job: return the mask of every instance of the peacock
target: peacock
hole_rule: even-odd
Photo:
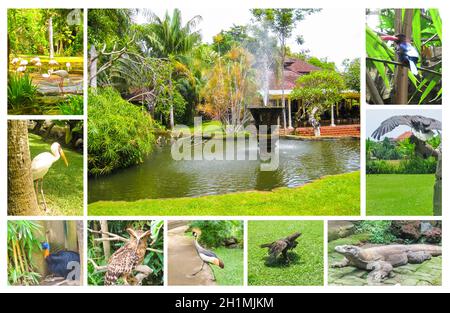
[[[48,269],[50,273],[56,277],[62,277],[66,280],[75,280],[70,275],[78,268],[74,265],[77,264],[80,266],[80,257],[79,253],[71,251],[67,251],[63,250],[55,253],[50,253],[50,244],[47,242],[42,243],[42,248]],[[78,274],[74,276],[79,276]]]

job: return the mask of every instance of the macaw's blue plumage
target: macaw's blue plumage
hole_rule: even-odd
[[[64,279],[70,279],[69,274],[70,274],[77,269],[79,269],[80,263],[80,256],[78,253],[71,251],[61,251],[54,253],[50,254],[50,245],[47,243],[42,243],[42,249],[48,253],[44,254],[45,258],[48,268],[49,272],[57,277],[64,277]],[[74,267],[74,263],[78,263],[78,267]]]
[[[419,60],[419,54],[417,50],[411,43],[407,41],[405,34],[399,34],[395,36],[381,36],[382,39],[388,41],[394,41],[397,45],[397,53],[399,61],[408,66],[413,74],[416,75],[418,74],[417,64]]]

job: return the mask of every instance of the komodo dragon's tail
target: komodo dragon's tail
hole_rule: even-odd
[[[416,245],[411,245],[410,248],[413,251],[423,251],[428,253],[435,257],[438,256],[442,255],[442,248],[441,246],[429,245],[418,244]]]

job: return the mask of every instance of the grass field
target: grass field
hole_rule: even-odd
[[[84,214],[83,205],[83,155],[64,148],[64,152],[69,162],[68,168],[61,159],[52,165],[44,180],[44,191],[47,204],[49,211],[48,215],[61,216],[80,216]],[[38,136],[33,134],[29,134],[29,140],[31,155],[32,159],[41,152],[50,152],[51,143],[46,143]],[[42,204],[42,199],[39,194],[39,200]]]
[[[324,235],[324,225],[322,221],[250,221],[248,228],[249,235],[248,244],[248,254],[249,264],[248,273],[250,286],[323,286],[324,282],[324,249],[323,245]],[[291,262],[289,266],[280,261],[269,265],[265,263],[267,262],[267,249],[261,249],[259,245],[275,241],[288,236],[299,231],[303,234],[299,239],[299,245],[295,250],[290,253]]]
[[[90,204],[88,209],[91,216],[206,216],[257,216],[261,215],[270,216],[354,216],[360,214],[360,172],[350,173],[327,177],[298,188],[280,188],[270,192],[262,192],[256,191],[192,198],[164,199],[151,199],[132,202],[98,202]]]
[[[433,216],[433,198],[435,175],[398,175],[390,174],[388,175],[367,175],[366,181],[367,187],[367,215],[372,216]]]
[[[223,261],[226,266],[224,270],[221,269],[214,266],[211,267],[214,272],[217,281],[217,285],[222,286],[244,286],[244,271],[244,256],[243,249],[228,249],[224,247],[220,248],[214,249],[214,251]]]

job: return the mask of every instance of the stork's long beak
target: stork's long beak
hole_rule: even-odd
[[[398,37],[394,36],[387,35],[385,36],[380,36],[381,39],[385,41],[398,41],[399,39]]]
[[[68,161],[65,155],[63,150],[61,148],[60,150],[60,154],[63,160],[67,167],[69,165],[68,162]]]

